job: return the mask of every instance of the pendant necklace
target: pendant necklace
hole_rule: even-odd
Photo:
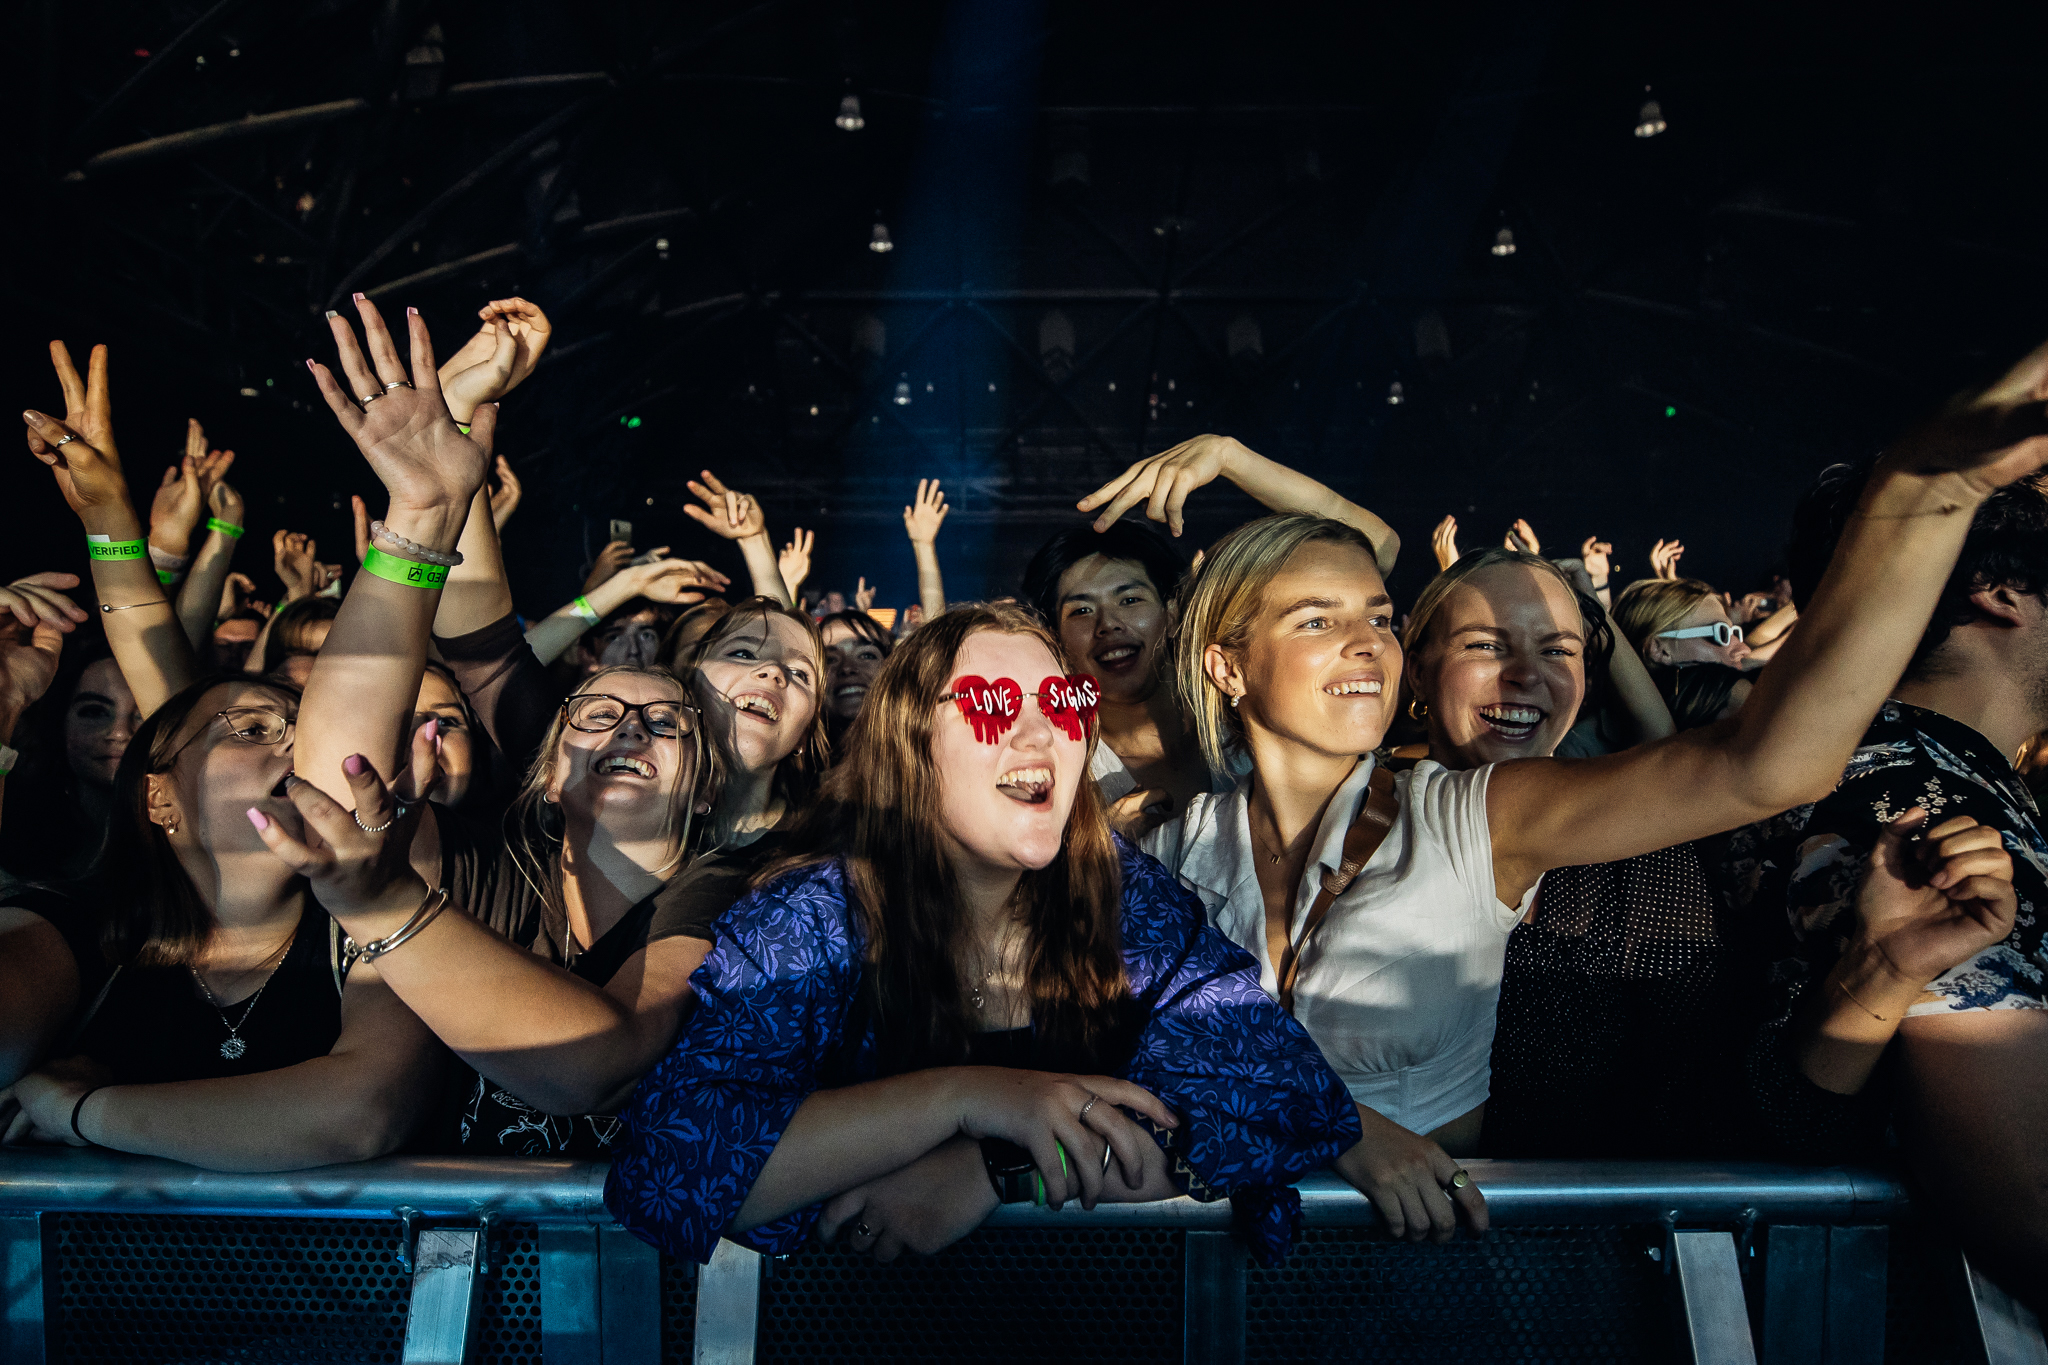
[[[224,1059],[237,1060],[246,1054],[249,1045],[239,1035],[239,1031],[248,1021],[268,984],[268,977],[249,1000],[239,1021],[230,1023],[226,1011],[210,989],[196,967],[187,966],[207,1002],[219,1013],[223,1024],[228,1030],[229,1036],[220,1044],[219,1053]],[[259,966],[270,965],[274,974],[275,968],[289,952],[296,937],[295,929],[282,946]]]

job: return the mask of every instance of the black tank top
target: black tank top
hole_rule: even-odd
[[[288,1067],[331,1053],[341,1031],[340,998],[330,960],[329,917],[309,894],[292,947],[252,1005],[247,997],[219,1011],[200,994],[189,967],[123,967],[116,971],[70,1052],[87,1054],[112,1070],[117,1084],[162,1083],[249,1075]],[[235,1057],[224,1055],[223,1046],[230,1038],[229,1022],[246,1048]],[[90,1009],[94,998],[84,995],[81,1003]]]

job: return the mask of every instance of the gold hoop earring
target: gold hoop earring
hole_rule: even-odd
[[[1407,710],[1409,717],[1418,722],[1426,720],[1428,713],[1427,705],[1418,697],[1411,697]]]

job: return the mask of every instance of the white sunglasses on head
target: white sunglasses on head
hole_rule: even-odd
[[[1726,622],[1717,622],[1710,625],[1660,632],[1657,638],[1682,639],[1712,637],[1717,646],[1726,647],[1733,641],[1743,641],[1743,628]]]

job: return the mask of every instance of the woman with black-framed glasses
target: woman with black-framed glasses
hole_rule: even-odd
[[[815,772],[818,653],[813,629],[743,602],[714,637],[731,648],[678,676],[660,667],[620,666],[595,672],[566,699],[548,683],[516,620],[481,479],[496,410],[450,411],[432,381],[424,323],[409,317],[415,361],[410,380],[373,305],[359,303],[371,357],[365,358],[347,322],[332,321],[351,392],[381,395],[358,409],[324,369],[315,371],[330,404],[386,484],[392,515],[371,528],[379,553],[413,567],[358,576],[310,680],[297,748],[299,770],[319,792],[356,806],[362,785],[381,771],[405,794],[401,808],[356,811],[361,829],[400,857],[375,901],[329,899],[328,909],[422,1019],[470,1067],[453,1086],[448,1142],[477,1154],[604,1156],[618,1127],[611,1113],[668,1044],[691,997],[688,980],[710,947],[711,923],[742,887],[721,859],[765,856],[768,835],[804,789],[798,768]],[[526,771],[501,827],[482,828],[449,809],[423,803],[442,750],[436,723],[410,724],[430,632],[495,743]],[[271,825],[264,836],[290,857],[293,830]]]

